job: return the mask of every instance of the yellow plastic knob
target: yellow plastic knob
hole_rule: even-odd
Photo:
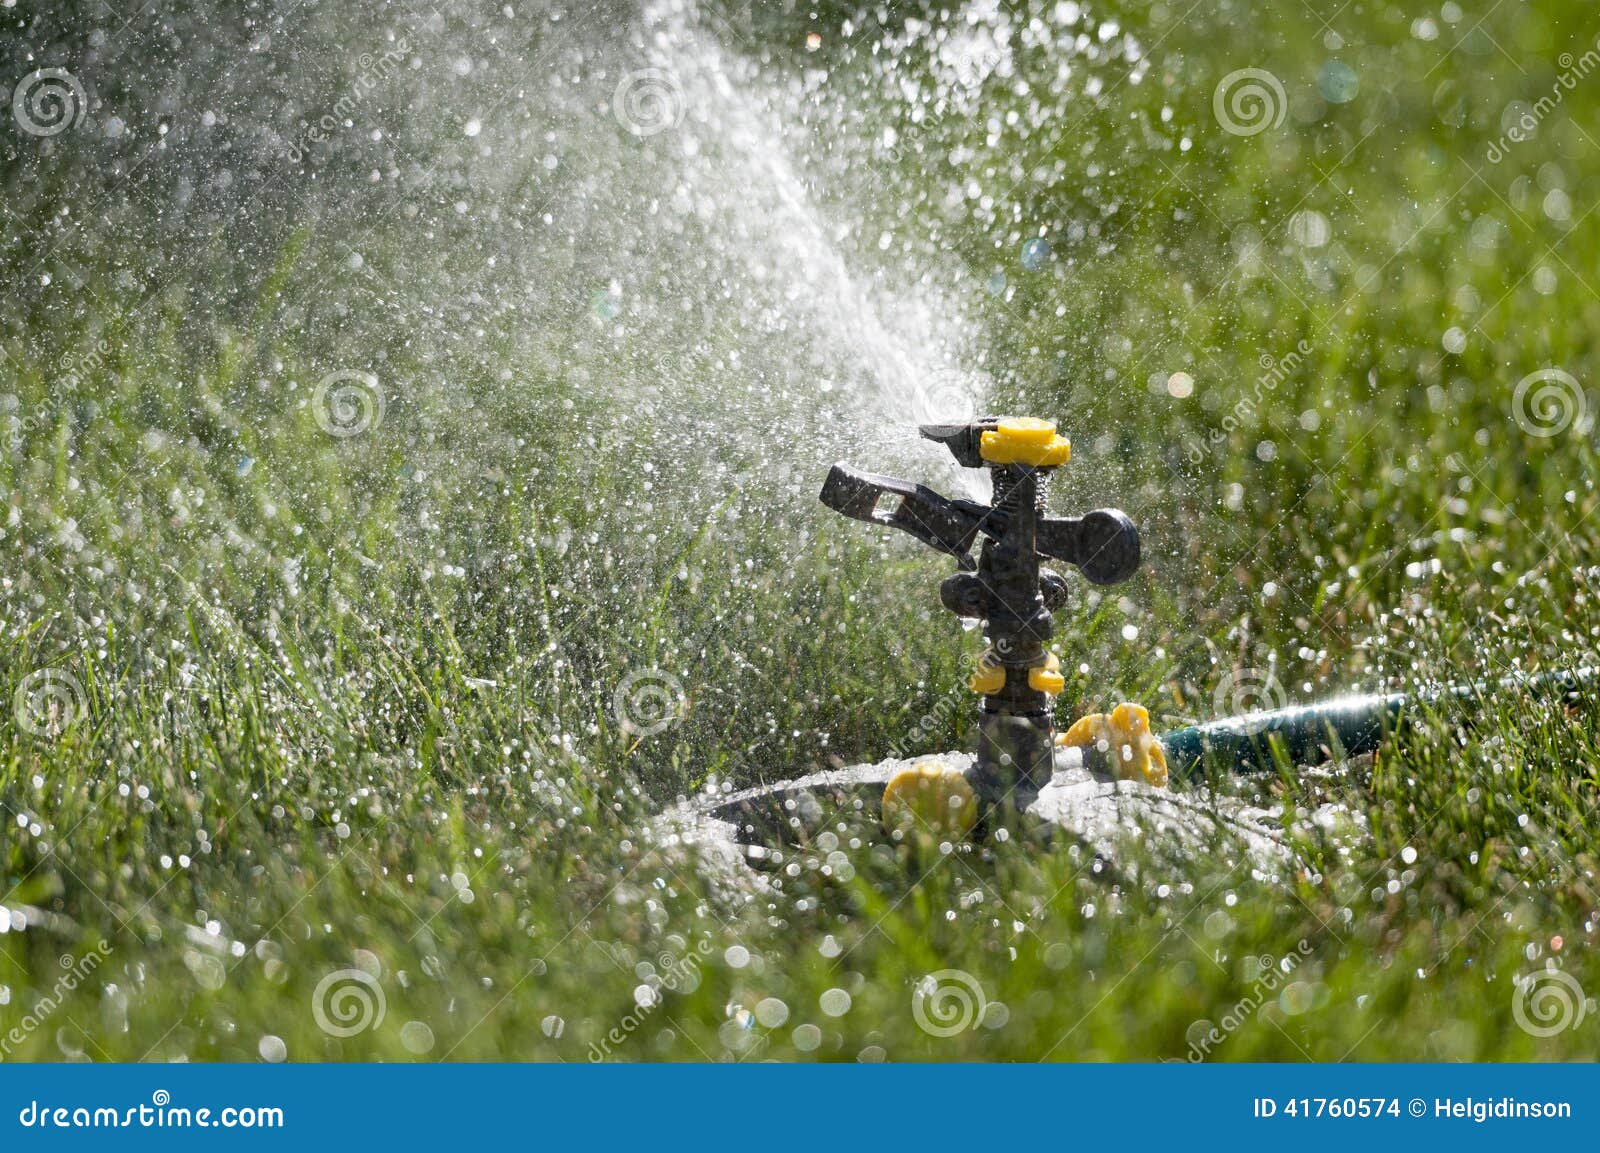
[[[1096,746],[1105,754],[1117,776],[1122,779],[1141,780],[1156,787],[1165,787],[1168,782],[1168,767],[1163,747],[1150,730],[1148,710],[1136,704],[1119,704],[1108,714],[1090,714],[1081,718],[1057,738],[1057,744],[1066,747]]]
[[[991,654],[987,651],[979,660],[976,670],[969,680],[969,687],[972,692],[982,695],[988,695],[1002,691],[1006,682],[1006,669],[990,660]]]
[[[1034,690],[1052,695],[1059,695],[1065,687],[1064,678],[1060,672],[1060,662],[1057,656],[1052,653],[1047,655],[1043,663],[1029,669],[1028,678],[1030,687]]]
[[[1072,455],[1069,439],[1057,435],[1054,422],[1035,418],[1007,418],[998,422],[996,429],[982,432],[980,439],[980,456],[986,461],[997,464],[1025,464],[1037,467],[1054,467],[1067,463]]]
[[[1003,418],[997,422],[996,432],[1015,443],[1022,444],[1045,445],[1050,443],[1057,431],[1055,422],[1041,418],[1025,417]]]
[[[894,774],[885,788],[881,811],[884,824],[891,833],[897,830],[933,840],[958,840],[966,837],[977,823],[978,807],[975,791],[964,775],[936,760],[923,760]]]

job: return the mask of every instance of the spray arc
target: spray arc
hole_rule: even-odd
[[[830,508],[852,518],[906,532],[928,546],[957,558],[958,571],[940,585],[941,603],[956,616],[980,620],[988,646],[969,685],[981,697],[977,760],[970,779],[979,799],[989,806],[1023,802],[1051,782],[1055,764],[1054,698],[1065,688],[1058,657],[1048,648],[1053,634],[1053,611],[1066,604],[1072,592],[1065,577],[1045,565],[1050,560],[1073,566],[1094,585],[1114,585],[1130,578],[1140,565],[1140,537],[1134,523],[1119,509],[1098,509],[1079,517],[1049,517],[1044,512],[1045,485],[1052,471],[1071,460],[1071,444],[1045,419],[988,417],[966,424],[920,426],[921,436],[945,445],[962,467],[988,469],[995,489],[991,505],[947,498],[921,485],[834,465],[819,497]]]

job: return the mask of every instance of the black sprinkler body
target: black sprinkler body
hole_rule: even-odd
[[[1058,659],[1046,648],[1053,634],[1053,611],[1065,604],[1071,592],[1065,579],[1041,563],[1053,559],[1076,567],[1092,584],[1111,585],[1127,580],[1140,566],[1140,538],[1132,521],[1118,509],[1099,509],[1080,517],[1051,518],[1044,515],[1044,485],[1051,471],[1070,460],[1070,444],[1050,422],[1026,418],[982,418],[970,424],[920,426],[922,436],[946,445],[960,465],[991,470],[994,496],[990,505],[945,497],[921,485],[857,471],[841,463],[831,468],[819,497],[825,505],[852,518],[905,531],[927,545],[957,557],[958,572],[941,583],[941,603],[959,617],[980,619],[988,645],[970,685],[982,698],[974,787],[987,804],[1019,803],[1049,783],[1054,769],[1053,699],[1065,687]],[[981,548],[976,561],[970,551],[981,536]]]

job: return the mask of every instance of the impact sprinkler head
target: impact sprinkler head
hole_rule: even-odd
[[[1053,611],[1068,601],[1067,580],[1041,563],[1051,559],[1075,566],[1092,584],[1112,585],[1130,578],[1140,565],[1140,535],[1131,520],[1118,509],[1099,509],[1078,517],[1044,517],[1044,483],[1051,470],[1070,461],[1071,443],[1057,433],[1053,422],[1030,418],[983,418],[969,424],[920,426],[922,437],[945,444],[960,465],[990,469],[994,488],[992,504],[946,498],[922,485],[834,465],[819,496],[824,504],[848,517],[905,531],[929,546],[957,557],[958,572],[941,583],[941,603],[957,616],[981,620],[988,644],[969,686],[982,697],[978,754],[973,784],[987,805],[1023,800],[1049,783],[1054,769],[1053,699],[1065,687],[1058,658],[1045,647],[1053,634]],[[977,560],[970,552],[982,538]]]

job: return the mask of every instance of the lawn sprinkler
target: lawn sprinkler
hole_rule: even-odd
[[[1045,562],[1072,564],[1092,585],[1113,585],[1131,578],[1140,565],[1140,537],[1122,511],[1101,508],[1076,518],[1044,515],[1044,488],[1052,471],[1070,461],[1070,443],[1046,420],[986,417],[969,424],[922,425],[921,436],[945,445],[960,465],[991,471],[992,503],[947,498],[919,484],[834,465],[819,495],[824,505],[851,518],[901,531],[956,559],[957,571],[940,585],[945,608],[982,626],[986,643],[969,684],[980,699],[977,754],[955,751],[834,768],[735,790],[729,782],[674,810],[672,829],[713,850],[712,858],[793,867],[793,853],[813,852],[819,860],[836,850],[844,820],[871,813],[899,840],[920,848],[968,840],[980,824],[1039,833],[1063,829],[1105,858],[1113,860],[1130,825],[1157,833],[1143,843],[1166,845],[1180,858],[1235,844],[1260,861],[1290,859],[1280,812],[1205,786],[1212,774],[1269,774],[1376,751],[1388,739],[1431,722],[1452,730],[1471,728],[1478,703],[1507,695],[1563,709],[1594,698],[1600,671],[1589,667],[1467,683],[1354,695],[1229,717],[1154,733],[1146,709],[1132,703],[1084,716],[1056,735],[1052,707],[1065,686],[1058,658],[1049,651],[1055,612],[1069,601],[1070,584]]]
[[[992,504],[946,498],[922,485],[834,465],[819,495],[824,505],[854,519],[901,530],[933,548],[956,557],[958,571],[940,584],[941,603],[959,617],[981,621],[987,645],[969,685],[981,697],[977,758],[968,779],[984,806],[1021,805],[1050,783],[1055,767],[1054,699],[1064,688],[1059,659],[1047,647],[1053,633],[1052,611],[1065,605],[1071,593],[1066,579],[1042,563],[1053,559],[1076,567],[1092,584],[1106,586],[1128,580],[1140,566],[1140,538],[1134,523],[1119,509],[1099,509],[1076,518],[1044,516],[1044,487],[1052,471],[1070,460],[1071,446],[1050,421],[1028,418],[982,418],[972,423],[921,425],[921,436],[945,445],[962,467],[989,469],[993,483]],[[1110,748],[1128,745],[1129,759],[1165,779],[1161,750],[1149,735],[1147,714],[1136,706],[1121,706],[1110,715],[1085,718],[1065,735],[1065,743]],[[884,803],[936,790],[926,774],[890,785]],[[966,807],[965,798],[939,795],[934,803]],[[971,549],[982,538],[977,560]]]

